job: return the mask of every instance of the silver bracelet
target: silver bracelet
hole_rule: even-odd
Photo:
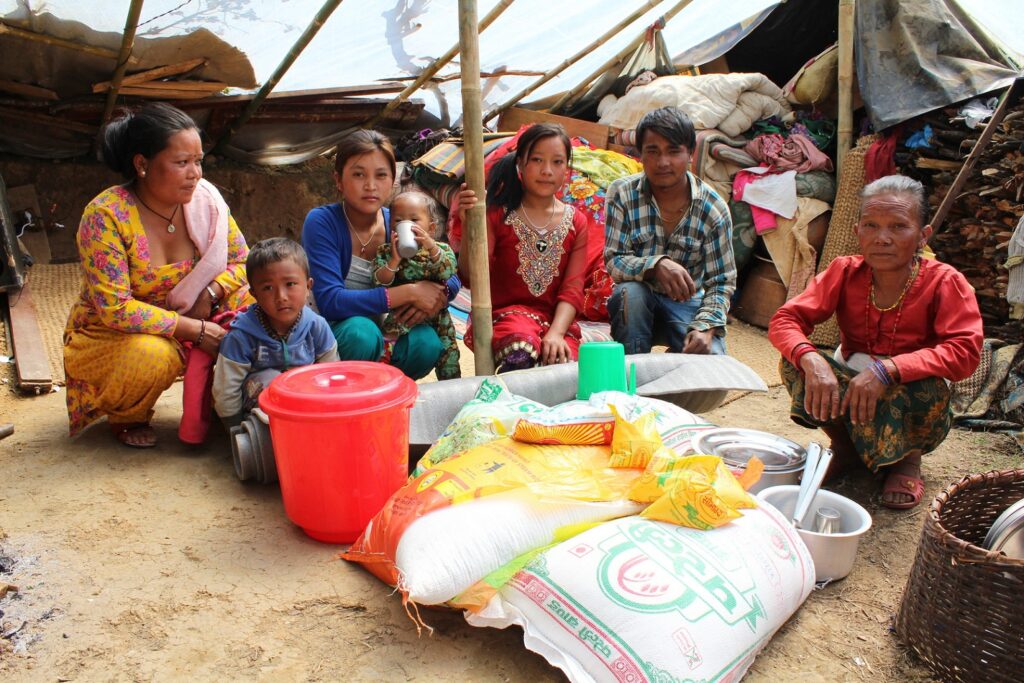
[[[394,268],[394,269],[390,267],[387,263],[384,263],[384,268],[392,273],[398,274],[396,273],[398,273],[400,269]]]
[[[429,255],[432,261],[438,261],[442,254],[442,250],[436,246],[435,249],[437,250]]]

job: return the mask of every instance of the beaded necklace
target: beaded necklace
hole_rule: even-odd
[[[899,298],[891,306],[883,308],[876,305],[875,298],[873,276],[865,304],[865,338],[867,345],[868,355],[874,358],[875,353],[870,336],[871,325],[870,320],[870,308],[874,307],[880,314],[896,309],[895,321],[890,335],[889,350],[891,356],[895,341],[895,336],[899,325],[906,296],[917,276],[920,268],[920,259],[915,257],[914,265]],[[875,340],[881,342],[881,314],[879,320],[879,333]]]

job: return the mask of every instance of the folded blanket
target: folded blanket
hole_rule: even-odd
[[[646,112],[665,106],[680,107],[686,112],[698,129],[716,128],[729,136],[737,136],[749,129],[754,121],[771,116],[781,116],[792,111],[781,90],[763,74],[735,74],[711,74],[699,76],[667,76],[659,78],[649,84],[634,88],[610,106],[600,123],[622,130],[633,130]]]

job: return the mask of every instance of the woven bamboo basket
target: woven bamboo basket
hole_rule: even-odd
[[[1024,561],[988,551],[980,546],[993,522],[1009,506],[1024,497],[1024,468],[970,475],[949,487],[935,498],[926,517],[919,547],[902,599],[896,622],[897,635],[944,681],[1020,683],[1024,678]]]

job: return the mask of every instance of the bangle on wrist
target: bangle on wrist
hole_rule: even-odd
[[[211,303],[211,308],[216,308],[219,302],[219,298],[214,290],[211,285],[207,285],[205,288],[210,297]]]
[[[194,346],[199,347],[202,343],[205,337],[206,331],[206,321],[201,319],[201,330],[194,343]]]
[[[882,361],[875,359],[869,367],[877,379],[883,384],[887,386],[891,385],[894,383],[892,378]]]
[[[385,269],[394,274],[396,274],[399,272],[399,268],[393,268],[387,263],[385,263],[384,266]]]
[[[435,245],[435,249],[429,255],[432,261],[438,261],[441,256],[442,252],[439,246]]]

